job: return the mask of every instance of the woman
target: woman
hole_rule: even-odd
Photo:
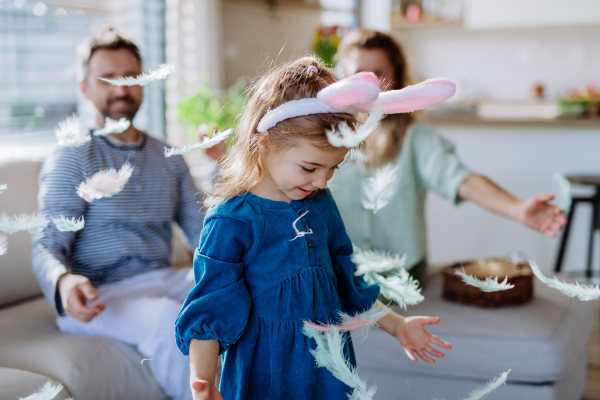
[[[548,203],[553,199],[553,195],[536,195],[524,201],[515,198],[484,176],[472,172],[464,167],[454,152],[453,144],[441,136],[430,126],[414,122],[412,114],[387,115],[378,128],[367,140],[363,161],[354,163],[349,163],[337,171],[330,184],[335,199],[351,239],[359,248],[383,250],[406,255],[406,268],[420,281],[425,272],[427,251],[426,240],[425,205],[426,192],[430,190],[456,204],[465,200],[470,201],[488,210],[552,237],[561,230],[566,221],[559,208]],[[407,73],[406,62],[400,47],[390,35],[371,30],[359,29],[348,33],[341,42],[338,51],[338,57],[343,74],[348,75],[363,71],[374,72],[380,79],[382,90],[400,89],[407,86]],[[398,168],[392,197],[387,205],[375,213],[362,207],[364,184],[377,168],[389,164]]]

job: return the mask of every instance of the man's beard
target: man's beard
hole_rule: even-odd
[[[124,96],[122,97],[116,98],[109,100],[104,109],[100,110],[100,114],[105,118],[109,118],[114,120],[118,120],[124,118],[132,122],[136,114],[139,109],[139,104],[137,104],[133,98],[129,96]],[[109,108],[113,103],[118,101],[123,101],[128,102],[131,106],[130,110],[126,110],[114,111]]]

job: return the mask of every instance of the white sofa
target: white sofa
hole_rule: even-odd
[[[441,322],[426,329],[453,344],[453,349],[445,352],[446,356],[434,365],[409,360],[395,339],[378,329],[372,329],[365,341],[356,340],[355,345],[360,374],[379,387],[375,399],[396,400],[455,399],[466,398],[470,391],[485,384],[488,380],[510,369],[506,387],[501,387],[485,398],[491,400],[579,400],[584,392],[586,380],[586,350],[595,319],[592,302],[584,302],[566,296],[538,282],[534,282],[534,297],[531,302],[518,306],[495,309],[488,309],[450,302],[441,298],[441,274],[435,273],[428,276],[424,303],[397,312],[407,316],[426,315],[441,317]]]
[[[51,307],[43,296],[31,269],[31,235],[25,231],[8,236],[8,252],[0,258],[0,400],[10,400],[25,397],[37,391],[46,381],[53,380],[64,384],[64,389],[55,399],[66,399],[72,396],[77,400],[120,400],[129,399],[162,400],[168,399],[154,379],[148,363],[141,363],[143,356],[130,346],[108,338],[98,337],[66,335],[59,332],[55,324],[55,316]],[[0,184],[8,183],[8,189],[0,195],[0,214],[31,213],[37,210],[38,177],[41,162],[24,161],[0,164]],[[174,257],[171,261],[179,267],[191,264],[181,241],[174,241]]]

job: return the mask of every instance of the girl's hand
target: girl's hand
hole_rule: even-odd
[[[519,208],[518,221],[522,224],[530,228],[541,232],[550,237],[555,237],[557,232],[561,230],[568,220],[564,216],[559,208],[548,203],[555,198],[553,195],[535,195],[523,202]]]
[[[193,397],[194,400],[223,400],[223,398],[218,390],[215,386],[204,380],[195,380],[191,385]]]
[[[438,337],[425,331],[424,325],[429,324],[436,324],[440,322],[440,317],[430,317],[417,316],[413,317],[408,317],[403,320],[394,331],[394,336],[404,348],[406,353],[410,359],[416,362],[418,361],[416,354],[423,360],[433,365],[436,362],[429,355],[439,358],[443,358],[444,354],[431,346],[433,344],[448,349],[452,349],[451,345]]]

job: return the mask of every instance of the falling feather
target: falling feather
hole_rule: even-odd
[[[289,240],[292,241],[298,238],[298,237],[302,237],[308,234],[312,234],[313,233],[312,229],[308,229],[307,231],[301,231],[296,227],[296,223],[308,213],[310,211],[306,211],[300,215],[293,223],[292,226],[296,233],[296,236],[292,239]]]
[[[80,119],[76,114],[73,114],[64,120],[59,122],[54,131],[58,141],[58,145],[68,147],[77,147],[83,145],[92,139],[88,131],[84,129]]]
[[[307,337],[312,338],[316,341],[316,348],[311,351],[318,367],[325,367],[332,373],[334,377],[353,389],[352,393],[348,395],[349,400],[361,400],[372,399],[376,391],[376,386],[368,388],[366,382],[358,374],[357,369],[353,366],[345,359],[344,354],[345,334],[336,329],[324,332],[320,332],[312,327],[305,323],[303,327],[303,332]]]
[[[214,146],[224,140],[234,131],[231,128],[225,131],[221,131],[215,134],[210,138],[206,137],[202,142],[195,143],[181,148],[171,148],[169,149],[165,148],[165,157],[169,157],[173,155],[183,154],[187,154],[194,151],[202,149],[210,148]]]
[[[600,285],[593,285],[585,286],[578,283],[571,284],[563,281],[560,281],[555,277],[551,279],[544,276],[535,262],[530,260],[529,263],[534,274],[539,280],[548,286],[557,290],[569,297],[576,297],[583,301],[591,301],[600,298]]]
[[[365,274],[364,278],[367,283],[372,285],[377,284],[380,288],[380,293],[385,297],[396,302],[401,307],[405,309],[409,305],[414,305],[418,304],[424,300],[418,283],[405,269],[400,269],[397,274],[387,277],[385,277],[379,274],[370,272]]]
[[[57,217],[52,217],[52,221],[56,226],[59,231],[64,232],[71,231],[73,232],[78,231],[84,228],[85,221],[83,216],[79,219],[74,218],[69,219],[61,215]]]
[[[173,66],[168,64],[162,64],[155,70],[150,71],[149,74],[143,73],[135,78],[131,77],[120,77],[111,79],[107,78],[98,78],[113,85],[122,86],[133,86],[137,85],[141,86],[145,86],[154,81],[164,79],[173,71]]]
[[[378,273],[383,273],[396,271],[405,268],[406,255],[401,256],[390,252],[377,251],[373,250],[364,250],[356,249],[351,257],[352,262],[357,266],[355,276],[359,276],[369,272]]]
[[[466,284],[480,289],[485,292],[492,292],[508,290],[514,288],[514,285],[508,283],[508,277],[505,277],[504,281],[498,283],[498,276],[493,279],[490,277],[486,277],[485,281],[480,280],[473,276],[465,274],[464,267],[462,271],[458,270],[455,271],[455,274],[461,277],[461,278]]]
[[[8,245],[7,235],[0,235],[0,256],[6,254]]]
[[[389,199],[393,193],[392,185],[396,178],[396,174],[400,166],[392,167],[391,165],[387,165],[375,172],[374,176],[370,177],[364,188],[366,194],[366,198],[363,203],[363,208],[373,210],[374,215],[379,210],[388,204]]]
[[[555,180],[558,186],[558,192],[556,197],[560,208],[564,214],[568,213],[571,207],[571,185],[569,181],[561,174],[556,173],[554,176],[554,180]]]
[[[478,400],[482,399],[490,393],[506,383],[508,373],[510,372],[510,368],[509,370],[503,373],[499,376],[489,381],[485,387],[474,389],[465,400]]]
[[[7,184],[4,184],[0,185],[0,194],[4,192],[7,188]]]
[[[12,218],[5,214],[0,215],[0,231],[2,231],[10,234],[21,231],[27,231],[33,234],[48,225],[49,222],[43,214],[38,214],[34,213],[30,215],[25,214],[15,215]]]
[[[107,117],[105,120],[104,128],[96,130],[92,133],[96,136],[104,136],[115,133],[116,134],[121,133],[130,128],[131,122],[125,118],[121,118],[117,121],[111,119]]]
[[[376,128],[384,115],[383,111],[377,110],[371,113],[363,125],[356,129],[351,128],[347,123],[340,123],[337,128],[326,132],[328,140],[333,147],[340,147],[353,148],[357,146],[369,136]]]
[[[35,393],[24,398],[19,398],[19,400],[51,400],[55,398],[59,394],[63,388],[63,385],[57,382],[47,381],[42,387],[39,391]]]
[[[113,196],[121,191],[131,176],[133,168],[127,161],[118,172],[114,169],[102,170],[95,174],[77,187],[77,194],[86,201],[90,203],[94,200]]]
[[[339,312],[339,316],[342,324],[336,325],[326,325],[316,324],[305,320],[304,323],[321,332],[330,331],[334,329],[344,332],[368,327],[373,325],[380,319],[386,315],[391,311],[389,308],[378,302],[375,302],[371,308],[363,312],[357,314],[353,317],[343,312]]]

